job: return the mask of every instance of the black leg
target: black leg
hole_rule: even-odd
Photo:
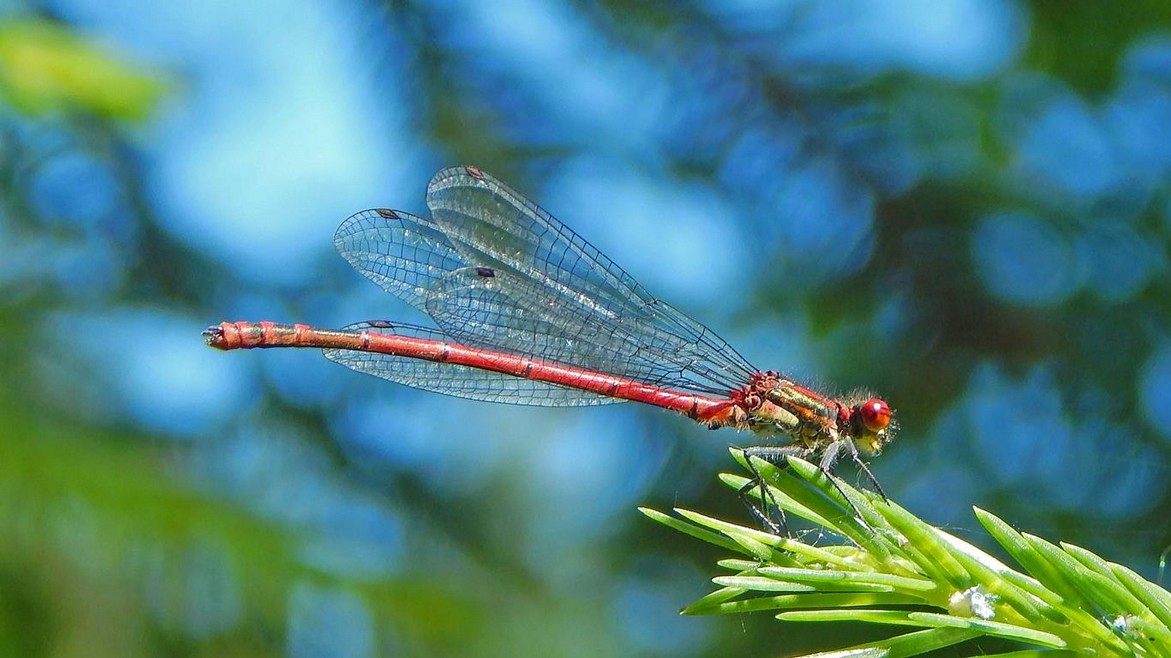
[[[853,460],[858,467],[860,472],[864,473],[884,502],[888,500],[887,496],[881,485],[870,470],[866,462],[862,460],[856,449],[853,455]]]
[[[788,535],[784,512],[776,501],[761,475],[751,461],[754,456],[780,468],[787,467],[786,457],[791,456],[805,458],[813,451],[799,446],[751,446],[742,449],[753,477],[738,492],[741,499],[766,530],[777,535]],[[759,485],[760,505],[754,504],[747,494],[752,488]],[[777,516],[773,517],[774,512]]]
[[[885,501],[886,497],[881,487],[863,460],[857,448],[850,438],[839,438],[828,446],[823,455],[819,467],[827,476],[832,484],[849,506],[854,517],[866,525],[859,511],[839,485],[832,469],[835,463],[840,456],[843,449],[849,453],[852,460],[875,486]]]

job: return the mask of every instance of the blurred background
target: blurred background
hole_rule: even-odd
[[[555,410],[471,402],[408,389],[349,371],[306,349],[221,353],[204,347],[199,331],[223,320],[277,320],[336,326],[373,318],[422,322],[417,313],[368,282],[333,253],[332,230],[360,208],[391,207],[423,214],[426,182],[441,166],[475,163],[542,204],[661,296],[715,329],[756,365],[798,375],[835,394],[866,386],[895,406],[903,431],[872,467],[893,500],[989,549],[969,506],[982,506],[1029,532],[1086,546],[1151,578],[1171,537],[1171,369],[1171,4],[988,0],[427,2],[14,0],[0,3],[0,656],[789,655],[874,639],[873,629],[780,624],[768,616],[681,618],[676,612],[712,587],[719,551],[646,521],[634,508],[683,506],[744,523],[751,517],[715,474],[736,469],[725,450],[750,436],[709,432],[679,416],[631,405]]]

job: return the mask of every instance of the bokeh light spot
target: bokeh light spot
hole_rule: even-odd
[[[1138,294],[1156,271],[1165,269],[1166,258],[1161,250],[1139,237],[1133,228],[1122,224],[1099,223],[1089,227],[1076,238],[1075,248],[1079,261],[1088,267],[1087,287],[1102,299],[1114,303],[1124,302]]]
[[[1171,343],[1165,342],[1162,346],[1152,354],[1143,368],[1139,381],[1139,397],[1142,411],[1148,424],[1164,438],[1171,442],[1171,388]]]
[[[1007,212],[987,216],[977,224],[971,237],[971,253],[977,273],[991,294],[1006,301],[1028,305],[1047,305],[1059,303],[1075,292],[1078,286],[1077,268],[1071,246],[1065,238],[1040,218],[1023,212]]]
[[[333,656],[356,658],[375,655],[373,620],[366,602],[357,594],[346,589],[325,587],[303,582],[295,586],[290,597],[288,614],[287,645],[288,655],[294,658],[317,658],[321,656]]]
[[[1017,152],[1016,172],[1030,188],[1062,196],[1070,200],[1091,201],[1105,194],[1121,182],[1121,173],[1118,167],[1116,149],[1108,133],[1105,121],[1084,101],[1074,96],[1067,94],[1055,98],[1039,110],[1024,130]]]

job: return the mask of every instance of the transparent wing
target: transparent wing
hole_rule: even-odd
[[[757,370],[711,330],[653,296],[619,266],[547,212],[490,175],[468,166],[442,169],[428,185],[427,199],[434,225],[468,261],[492,270],[497,276],[472,278],[465,271],[463,288],[448,284],[442,300],[431,296],[426,309],[443,329],[455,337],[519,349],[531,344],[559,346],[554,354],[534,355],[573,365],[603,368],[607,372],[637,380],[705,392],[725,392],[742,384]],[[593,361],[567,360],[559,347],[567,341],[548,338],[574,339],[580,352],[591,343],[598,355]],[[465,304],[462,297],[479,295],[476,304]],[[491,288],[488,294],[478,295],[478,288]],[[527,322],[517,324],[515,317],[520,313]]]
[[[384,289],[426,313],[426,300],[446,274],[467,265],[462,255],[456,252],[443,233],[428,220],[400,211],[384,209],[374,209],[356,213],[343,222],[334,234],[335,246],[341,255],[357,270]]]
[[[364,211],[348,219],[337,231],[335,242],[341,254],[362,274],[430,315],[449,341],[602,372],[679,390],[722,394],[745,383],[755,370],[725,342],[707,328],[654,297],[614,263],[549,214],[492,177],[468,166],[439,171],[428,186],[427,201],[433,216],[428,220],[398,211]],[[451,392],[456,367],[443,364],[405,365],[413,360],[371,356],[354,368],[423,388]],[[442,386],[404,381],[418,375],[397,373],[404,368],[411,370],[434,368],[450,373]],[[516,381],[505,376],[475,371],[479,379]],[[536,404],[579,404],[598,403],[559,401]],[[459,367],[459,378],[474,369]]]
[[[595,308],[566,303],[565,299],[513,270],[491,269],[491,276],[486,276],[484,267],[467,267],[449,273],[426,302],[426,310],[446,334],[464,344],[529,356],[546,361],[576,366],[674,389],[723,394],[747,381],[747,375],[730,376],[727,370],[716,370],[710,357],[698,346],[651,324],[643,315],[626,315],[600,312]]]

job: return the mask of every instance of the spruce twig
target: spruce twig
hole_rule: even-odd
[[[784,512],[819,525],[818,545],[711,518],[691,510],[675,509],[678,518],[643,508],[644,514],[668,526],[743,556],[718,563],[731,573],[712,579],[719,588],[684,609],[683,614],[718,614],[772,610],[781,621],[827,622],[854,621],[906,627],[910,631],[887,639],[815,655],[866,656],[912,656],[982,637],[996,637],[1019,643],[1021,650],[999,656],[1056,655],[1171,657],[1171,594],[1126,568],[1071,544],[1056,545],[1017,530],[988,512],[974,507],[977,519],[1027,573],[1017,572],[974,546],[928,524],[891,501],[838,480],[835,486],[818,467],[793,457],[785,469],[754,458],[751,468],[740,451],[733,451],[740,464],[759,474]],[[720,478],[736,491],[744,490],[759,498],[760,487],[743,488],[750,479],[725,473]],[[832,536],[842,541],[829,545]]]

